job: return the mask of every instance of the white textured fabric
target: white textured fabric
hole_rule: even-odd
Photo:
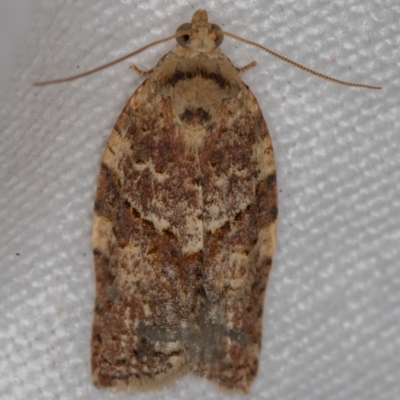
[[[287,0],[222,1],[102,0],[35,0],[26,32],[6,67],[9,74],[2,84],[0,126],[0,229],[0,398],[9,400],[44,399],[129,399],[129,395],[96,390],[91,384],[89,360],[94,284],[91,249],[91,229],[94,192],[103,149],[119,112],[142,79],[128,69],[130,60],[84,79],[65,84],[39,88],[31,87],[33,81],[71,75],[98,65],[174,32],[181,23],[189,21],[195,8],[206,7],[211,20],[227,30],[256,41],[314,69],[345,80],[382,85],[381,91],[344,87],[313,77],[242,43],[226,37],[222,49],[238,67],[257,59],[258,66],[242,75],[260,103],[274,143],[279,185],[279,213],[278,244],[267,292],[260,370],[248,399],[383,400],[400,398],[400,8],[398,0],[301,1]],[[189,375],[164,391],[134,395],[136,399],[219,399],[228,398],[210,382]],[[132,59],[141,69],[150,69],[175,43],[165,43]]]

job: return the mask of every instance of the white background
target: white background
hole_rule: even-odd
[[[170,34],[198,8],[207,8],[211,20],[223,28],[258,42],[316,70],[346,80],[382,85],[381,92],[340,86],[311,76],[244,44],[225,38],[222,48],[238,67],[257,59],[258,66],[242,75],[253,91],[266,118],[274,144],[279,184],[279,213],[278,244],[266,300],[260,370],[248,399],[383,400],[400,398],[400,6],[397,0],[222,1],[38,0],[1,0],[0,14],[0,399],[128,399],[132,396],[99,391],[91,385],[89,362],[94,283],[91,249],[91,219],[95,187],[103,148],[118,114],[142,79],[129,70],[129,60],[81,81],[34,89],[33,81],[67,76],[95,66]],[[135,395],[135,399],[227,399],[214,384],[188,375],[173,386],[160,392]],[[174,44],[166,43],[135,57],[134,61],[141,69],[150,69]]]

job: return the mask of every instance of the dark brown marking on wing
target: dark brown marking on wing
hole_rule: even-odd
[[[166,79],[165,84],[173,87],[177,85],[181,81],[185,81],[185,80],[189,81],[197,77],[200,77],[204,79],[210,80],[217,84],[220,89],[225,89],[231,86],[230,82],[226,79],[224,77],[221,73],[217,72],[211,72],[202,68],[198,68],[194,70],[184,71],[178,69],[171,75]]]
[[[204,109],[200,107],[196,109],[192,109],[186,108],[184,112],[179,116],[182,121],[188,125],[192,125],[193,126],[198,125],[202,125],[208,122],[211,118],[210,114],[205,110]]]

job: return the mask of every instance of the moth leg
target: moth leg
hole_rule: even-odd
[[[131,64],[133,65],[130,65],[130,69],[131,69],[138,74],[142,76],[147,76],[152,74],[154,70],[154,68],[151,69],[147,71],[140,70],[135,64]]]
[[[235,70],[239,73],[241,73],[245,72],[250,69],[256,66],[257,64],[257,62],[256,61],[252,61],[252,62],[248,64],[243,67],[240,68],[236,67],[235,66]]]

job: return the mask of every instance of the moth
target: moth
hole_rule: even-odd
[[[272,144],[260,107],[250,90],[240,79],[239,74],[254,66],[254,62],[243,68],[236,68],[219,48],[225,35],[255,46],[320,77],[351,86],[378,88],[367,85],[346,83],[312,71],[255,43],[221,30],[217,25],[209,23],[206,10],[199,10],[194,13],[191,23],[180,26],[175,34],[152,44],[176,38],[177,46],[162,58],[152,70],[144,72],[133,66],[136,72],[148,76],[128,101],[117,121],[104,151],[94,207],[93,247],[96,281],[96,296],[92,336],[92,371],[94,385],[112,390],[134,391],[160,388],[173,382],[187,372],[212,380],[225,390],[247,393],[257,373],[262,331],[263,302],[276,242],[276,227],[278,214],[276,172]],[[75,79],[120,61],[145,49],[149,45],[118,60],[74,77],[40,83],[53,83]]]

